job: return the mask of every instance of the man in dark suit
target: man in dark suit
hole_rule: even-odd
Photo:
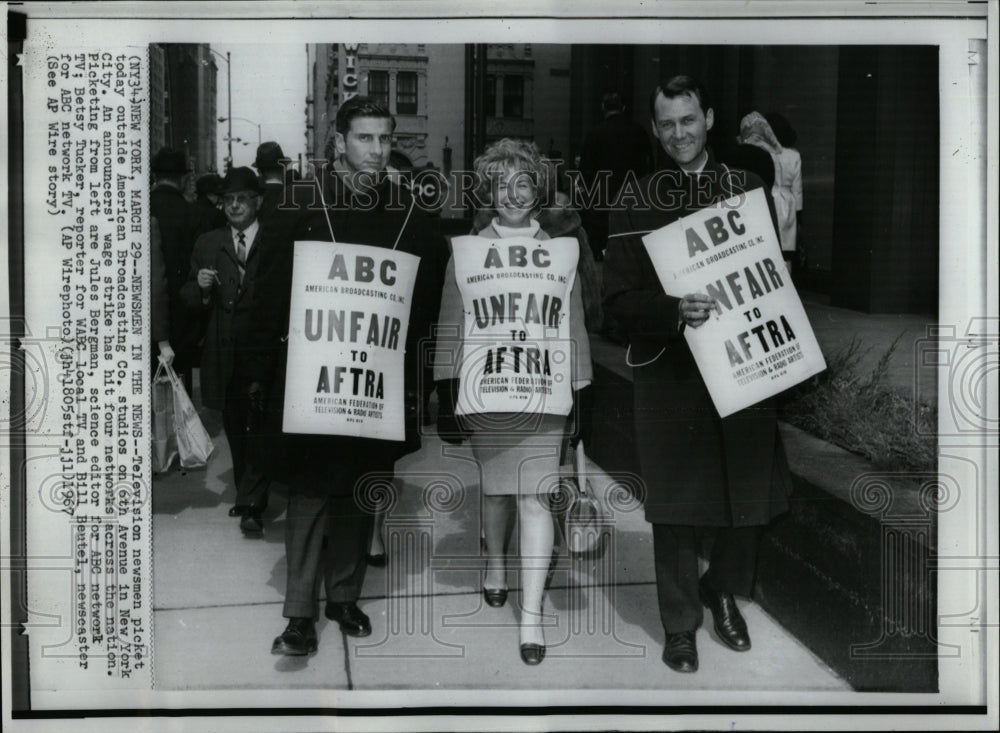
[[[666,295],[642,241],[642,236],[722,199],[764,186],[758,176],[719,165],[705,143],[715,118],[704,89],[692,77],[677,76],[656,88],[650,102],[653,131],[672,164],[640,181],[643,201],[611,214],[609,244],[604,271],[605,307],[627,331],[633,370],[637,452],[646,489],[645,516],[653,526],[654,555],[659,606],[666,639],[663,661],[677,672],[695,672],[699,666],[694,633],[702,621],[702,604],[712,609],[715,630],[724,644],[739,652],[750,648],[750,636],[733,595],[752,595],[760,530],[775,516],[786,510],[791,479],[777,426],[774,400],[767,400],[721,420],[683,336],[684,329],[703,326],[716,304],[710,296],[694,293],[679,299]],[[716,528],[708,572],[698,578],[698,549],[702,528]],[[764,188],[776,229],[773,200]]]
[[[248,413],[246,364],[252,302],[262,252],[268,245],[260,230],[257,214],[261,201],[261,190],[256,176],[248,167],[231,169],[222,183],[223,202],[227,225],[199,237],[191,257],[189,277],[182,290],[182,297],[191,310],[206,314],[208,323],[201,359],[201,380],[202,400],[206,406],[222,410],[223,424],[231,451],[237,496],[229,515],[241,517],[241,529],[248,533],[259,533],[263,527],[261,517],[267,501],[268,482],[248,456],[246,430]]]
[[[596,187],[594,205],[583,207],[583,222],[595,259],[601,262],[607,242],[609,207],[616,200],[628,173],[633,174],[637,180],[651,171],[651,146],[647,132],[626,113],[624,103],[617,92],[611,92],[603,96],[602,105],[603,121],[586,136],[580,158],[580,171],[583,185],[589,188]]]
[[[150,193],[151,215],[158,221],[163,261],[166,268],[169,314],[169,341],[175,353],[173,367],[182,378],[189,395],[192,388],[192,371],[198,360],[198,347],[202,334],[202,321],[199,313],[191,312],[184,304],[180,294],[187,277],[195,239],[202,231],[201,219],[196,207],[183,198],[184,182],[190,172],[184,152],[164,147],[152,158],[151,165],[155,181]]]
[[[259,432],[267,475],[289,486],[285,541],[287,576],[283,615],[289,620],[286,629],[272,643],[272,654],[305,655],[317,650],[315,623],[317,578],[322,574],[326,592],[325,616],[337,622],[342,632],[356,637],[371,634],[371,620],[357,605],[366,571],[366,557],[373,526],[373,508],[360,505],[366,485],[365,475],[391,477],[395,459],[419,445],[416,420],[420,340],[429,337],[437,316],[444,271],[444,244],[433,235],[426,217],[386,172],[395,122],[387,109],[375,99],[357,96],[340,105],[336,120],[336,158],[332,172],[324,172],[326,209],[310,210],[301,221],[293,238],[300,240],[347,242],[407,252],[420,257],[405,347],[405,380],[406,440],[397,442],[367,438],[283,433],[282,427],[294,246],[268,249],[253,308],[251,399],[259,408],[263,425]]]

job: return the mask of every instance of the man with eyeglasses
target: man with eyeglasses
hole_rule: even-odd
[[[231,451],[237,496],[229,515],[240,517],[243,533],[260,533],[263,527],[262,516],[267,500],[268,481],[254,465],[247,453],[247,379],[245,365],[250,323],[250,309],[262,250],[266,247],[257,218],[262,193],[257,177],[249,167],[231,169],[222,182],[223,209],[228,224],[199,237],[193,251],[189,278],[182,290],[182,297],[189,308],[207,313],[208,325],[201,358],[201,387],[203,403],[210,408],[221,409],[224,428]]]

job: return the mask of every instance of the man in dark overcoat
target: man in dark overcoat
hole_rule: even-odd
[[[653,132],[674,165],[642,179],[644,200],[612,214],[604,274],[605,308],[627,329],[634,380],[634,408],[637,451],[646,488],[645,515],[652,524],[659,608],[667,639],[662,661],[679,672],[696,672],[698,664],[695,633],[702,620],[702,604],[712,609],[716,632],[727,646],[738,651],[750,649],[750,637],[733,595],[748,596],[752,593],[760,531],[773,517],[787,509],[790,476],[777,426],[774,400],[768,400],[721,420],[683,336],[684,329],[701,327],[716,306],[710,297],[695,293],[679,299],[665,294],[642,241],[642,236],[722,199],[763,186],[755,175],[719,165],[705,143],[715,117],[703,88],[692,77],[678,76],[658,87],[650,99]],[[703,528],[716,529],[708,571],[699,579],[698,551]],[[776,226],[774,207],[768,191],[767,200]]]
[[[639,179],[652,169],[652,149],[646,129],[638,124],[626,111],[624,103],[619,92],[608,92],[602,99],[601,107],[604,119],[601,123],[591,130],[585,138],[580,157],[580,174],[585,185],[589,187],[597,186],[600,193],[593,206],[583,208],[583,222],[595,259],[601,262],[607,242],[609,219],[609,206],[616,200],[628,173]]]
[[[194,203],[203,221],[202,230],[209,231],[226,225],[226,217],[221,207],[222,191],[222,179],[217,173],[208,173],[199,177],[195,184],[196,197]]]
[[[197,366],[199,345],[203,329],[201,314],[190,310],[184,305],[180,292],[187,279],[195,239],[203,232],[202,218],[197,208],[183,197],[184,183],[190,172],[185,154],[181,151],[164,147],[156,153],[151,162],[154,184],[150,192],[150,213],[158,223],[163,261],[166,269],[169,316],[169,341],[175,353],[173,367],[182,378],[189,395],[192,388],[192,370]]]
[[[201,394],[204,405],[222,411],[223,425],[232,454],[234,478],[237,494],[229,515],[240,517],[243,532],[257,533],[262,529],[262,515],[267,503],[268,483],[247,451],[248,381],[246,366],[252,301],[263,252],[270,243],[266,242],[257,218],[262,192],[255,174],[250,168],[232,168],[222,183],[223,208],[227,224],[198,238],[191,259],[188,280],[182,289],[182,296],[189,309],[205,314],[208,324],[201,356]]]
[[[395,459],[419,445],[416,415],[421,361],[418,351],[419,340],[428,338],[437,316],[445,264],[445,245],[433,235],[426,216],[413,204],[410,195],[385,175],[395,123],[388,110],[376,100],[357,95],[340,106],[336,120],[336,158],[332,171],[321,171],[327,208],[306,212],[293,239],[344,242],[398,250],[421,257],[412,300],[405,352],[406,440],[398,442],[340,436],[283,434],[282,423],[294,246],[273,248],[264,262],[253,309],[252,347],[254,354],[251,398],[263,414],[257,434],[262,442],[266,474],[289,487],[285,540],[287,576],[283,615],[289,620],[286,629],[272,643],[272,654],[307,655],[318,649],[315,625],[317,580],[321,572],[326,592],[325,616],[337,622],[342,632],[356,637],[371,634],[370,619],[357,605],[367,567],[366,558],[373,526],[373,508],[362,499],[374,482],[391,480]]]

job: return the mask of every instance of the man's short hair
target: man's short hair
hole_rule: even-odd
[[[371,97],[358,95],[348,100],[339,107],[336,116],[336,132],[346,136],[349,130],[353,119],[364,117],[390,119],[393,132],[396,125],[395,120],[386,106],[379,101]]]
[[[692,95],[698,100],[703,113],[707,113],[711,107],[711,103],[704,87],[696,78],[686,75],[677,75],[658,85],[649,98],[649,108],[651,117],[655,123],[655,104],[657,97],[661,94],[667,98],[671,99],[681,96]]]

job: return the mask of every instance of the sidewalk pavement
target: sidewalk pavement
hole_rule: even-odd
[[[546,596],[548,654],[540,667],[526,667],[518,657],[517,558],[508,561],[508,582],[512,590],[507,605],[497,610],[484,605],[480,588],[478,472],[468,447],[445,446],[433,435],[424,436],[424,449],[397,464],[398,500],[387,521],[389,567],[369,569],[360,606],[372,618],[373,634],[365,639],[348,638],[322,616],[318,624],[319,652],[311,657],[275,657],[270,654],[271,641],[285,627],[281,614],[284,583],[284,498],[272,497],[262,539],[246,539],[226,512],[234,499],[230,457],[217,412],[203,411],[203,418],[217,446],[206,469],[184,473],[176,468],[154,481],[154,632],[155,686],[162,690],[295,689],[390,690],[394,689],[517,690],[601,689],[669,691],[715,690],[841,692],[851,688],[751,601],[739,601],[752,633],[753,649],[743,654],[727,650],[710,630],[710,613],[697,636],[701,671],[688,676],[673,672],[661,662],[663,635],[657,611],[650,530],[640,508],[612,490],[611,480],[593,464],[591,482],[599,496],[613,495],[614,542],[601,559],[585,563],[561,555],[553,586]]]
[[[676,674],[661,662],[663,635],[657,612],[650,529],[637,505],[613,501],[614,543],[599,561],[583,562],[561,555],[552,589],[546,597],[548,655],[541,666],[528,668],[518,658],[517,560],[508,559],[508,581],[512,591],[505,608],[486,607],[480,591],[478,472],[468,447],[444,446],[433,433],[423,436],[424,449],[397,464],[397,500],[386,526],[390,566],[369,569],[360,606],[372,617],[373,635],[364,639],[347,638],[321,616],[319,653],[307,658],[271,657],[270,642],[284,627],[281,611],[284,585],[284,498],[272,498],[262,539],[247,539],[227,512],[234,499],[231,462],[217,412],[201,412],[217,446],[206,470],[183,472],[176,468],[154,481],[155,685],[163,690],[218,689],[549,689],[846,691],[849,686],[750,600],[739,602],[752,632],[753,650],[740,654],[725,649],[710,630],[710,614],[697,636],[701,667],[695,675]],[[936,403],[935,371],[920,366],[918,348],[930,335],[931,318],[905,315],[869,315],[827,305],[823,298],[805,293],[802,298],[818,339],[828,357],[857,338],[862,348],[861,371],[868,372],[893,340],[902,334],[888,371],[890,386]],[[608,476],[591,463],[591,483],[599,495],[615,494]]]

